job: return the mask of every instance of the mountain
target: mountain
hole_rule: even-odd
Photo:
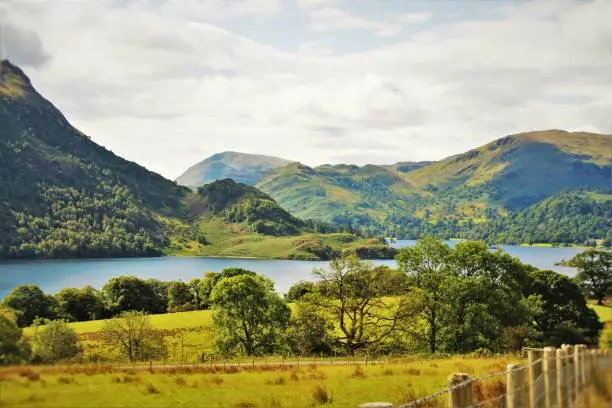
[[[202,187],[196,193],[121,157],[98,145],[72,126],[60,112],[34,89],[30,80],[21,69],[7,61],[1,61],[0,88],[0,258],[57,258],[151,256],[170,254],[282,258],[287,259],[328,259],[348,248],[363,257],[392,257],[395,252],[380,241],[340,232],[339,228],[316,222],[299,220],[284,210],[271,198],[256,188],[229,180],[221,180]]]
[[[195,188],[214,181],[223,179],[230,178],[236,181],[250,185],[254,185],[270,170],[287,165],[291,162],[281,158],[270,156],[240,153],[236,152],[222,152],[214,155],[191,167],[175,180],[178,184],[190,187]]]
[[[231,179],[223,179],[203,186],[198,189],[198,194],[201,199],[203,211],[200,215],[220,217],[228,223],[241,224],[243,228],[252,232],[268,235],[282,236],[298,234],[306,229],[305,223],[293,216],[283,209],[270,197],[256,188],[235,181]]]
[[[196,242],[186,240],[176,249],[181,253],[193,255],[220,256],[313,260],[330,259],[339,255],[344,250],[351,250],[363,258],[392,258],[396,252],[393,248],[388,247],[385,242],[375,239],[362,238],[350,233],[339,233],[337,228],[325,224],[299,220],[280,207],[272,198],[254,187],[228,179],[223,179],[204,185],[198,189],[196,203],[191,208],[197,215],[196,223],[200,237]]]
[[[319,219],[341,224],[347,224],[371,234],[396,234],[403,237],[415,238],[427,232],[446,237],[456,237],[465,222],[482,223],[519,212],[560,193],[573,190],[586,190],[605,193],[612,192],[612,135],[548,130],[507,136],[476,149],[435,162],[413,163],[407,162],[389,166],[366,165],[362,167],[346,165],[311,167],[295,164],[272,170],[256,185],[295,216]]]
[[[170,239],[163,223],[168,218],[183,216],[182,200],[189,191],[134,163],[123,159],[93,142],[85,135],[71,126],[63,115],[34,89],[28,77],[16,66],[5,60],[1,62],[0,87],[0,195],[0,257],[83,257],[151,255],[161,254]]]

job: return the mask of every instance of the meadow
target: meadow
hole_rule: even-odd
[[[86,366],[13,367],[0,370],[0,381],[2,392],[1,407],[11,407],[222,407],[226,408],[287,407],[297,408],[324,405],[328,407],[355,407],[362,403],[376,401],[405,402],[446,387],[448,374],[456,372],[465,372],[477,376],[487,373],[503,371],[508,363],[521,362],[517,356],[502,356],[493,358],[456,357],[444,359],[406,359],[374,365],[275,365],[250,367],[222,366],[178,367],[129,370],[100,365]],[[482,393],[499,391],[500,385],[493,382]]]

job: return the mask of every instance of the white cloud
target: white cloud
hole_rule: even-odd
[[[409,13],[389,14],[390,18],[399,23],[408,24],[416,24],[423,23],[429,21],[433,17],[433,13],[427,12],[417,12],[413,13]]]
[[[520,2],[501,8],[495,20],[462,21],[433,25],[414,23],[418,33],[386,46],[342,56],[333,54],[332,42],[318,34],[335,26],[359,28],[381,36],[387,26],[373,24],[367,16],[326,11],[318,16],[319,31],[299,41],[294,53],[278,51],[272,39],[267,46],[214,24],[187,7],[181,12],[151,6],[142,1],[118,8],[117,2],[23,2],[0,0],[0,17],[33,41],[19,42],[23,35],[13,36],[6,48],[10,57],[21,63],[41,93],[54,102],[78,128],[115,152],[172,178],[190,165],[217,151],[233,150],[276,155],[314,165],[328,162],[349,161],[358,163],[434,159],[463,151],[509,133],[544,128],[558,128],[609,131],[612,81],[612,1],[577,2],[555,1],[556,8],[539,2]],[[305,12],[341,7],[346,3],[316,0]],[[243,6],[232,9],[232,18],[253,19]],[[275,17],[282,20],[287,14],[282,4]],[[36,60],[23,55],[49,56]]]

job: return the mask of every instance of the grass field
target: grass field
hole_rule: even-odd
[[[596,312],[602,322],[612,322],[612,306],[608,305],[600,306],[592,303],[588,305]]]
[[[154,315],[150,317],[152,326],[164,332],[169,349],[169,361],[194,361],[203,353],[213,353],[214,343],[211,311],[192,311],[178,313]],[[100,340],[100,332],[104,324],[104,320],[70,323],[71,327],[78,333],[84,347],[84,356],[86,360],[100,358],[104,359],[108,354]],[[26,328],[23,333],[31,338],[34,334],[34,328]]]
[[[2,387],[1,407],[221,407],[228,408],[283,407],[302,408],[324,405],[328,407],[357,407],[360,403],[377,401],[404,402],[446,387],[448,374],[464,371],[475,376],[504,370],[507,364],[520,361],[516,358],[506,357],[480,359],[456,357],[449,359],[435,359],[397,362],[380,365],[358,366],[354,365],[336,366],[286,366],[246,368],[227,367],[177,368],[162,370],[119,371],[110,367],[62,366],[0,369],[0,383]]]

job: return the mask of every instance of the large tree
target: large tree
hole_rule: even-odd
[[[111,279],[103,286],[102,290],[109,309],[113,314],[117,314],[127,311],[141,311],[147,313],[163,313],[166,311],[167,303],[164,308],[164,299],[166,295],[167,283],[155,280],[144,281],[134,276],[120,276]]]
[[[274,290],[272,281],[259,275],[242,273],[235,276],[223,278],[216,283],[211,295],[211,299],[213,306],[213,317],[217,346],[225,355],[240,351],[248,355],[271,353],[279,350],[282,346],[284,334],[290,320],[290,311],[288,307]]]
[[[7,310],[0,308],[0,365],[5,365],[19,363],[25,361],[29,356],[30,349],[28,344],[22,335],[22,330],[17,324],[14,314]]]
[[[445,310],[448,306],[452,295],[451,287],[458,275],[453,267],[452,251],[450,247],[437,239],[431,237],[427,237],[418,241],[415,246],[402,248],[396,259],[400,269],[411,278],[411,283],[421,290],[423,303],[422,316],[426,326],[425,331],[425,338],[431,353],[437,353],[439,346],[441,326]]]
[[[352,255],[346,255],[331,261],[328,269],[315,269],[314,274],[318,281],[318,294],[307,296],[308,302],[318,307],[320,313],[329,315],[340,331],[335,340],[352,356],[357,350],[378,349],[396,333],[415,321],[420,307],[420,298],[416,292],[393,298],[386,296],[392,288],[396,291],[404,282],[401,275],[388,268],[376,268],[369,262],[361,261]]]
[[[55,295],[58,306],[58,314],[60,318],[70,321],[82,321],[102,319],[105,309],[101,294],[91,286],[87,286],[81,289],[73,288],[63,289]]]
[[[153,359],[158,359],[166,357],[167,353],[167,348],[162,333],[152,327],[149,316],[142,312],[132,311],[120,313],[120,316],[106,321],[102,329],[103,341],[115,349],[119,354],[124,356],[131,362]]]
[[[612,252],[601,250],[590,249],[575,256],[568,262],[569,265],[576,267],[578,272],[576,278],[585,295],[597,300],[597,305],[603,305],[603,300],[612,294]]]
[[[190,287],[185,283],[181,281],[174,281],[169,285],[167,290],[168,304],[168,312],[174,312],[192,310],[195,308],[194,303],[194,298],[193,293],[190,291]]]
[[[586,344],[597,345],[599,333],[603,327],[596,314],[587,304],[586,300],[576,283],[566,276],[553,271],[535,269],[530,272],[528,282],[523,289],[525,296],[534,299],[540,312],[535,314],[534,323],[539,332],[539,340],[543,345],[558,346],[562,344]]]
[[[53,298],[44,294],[40,288],[35,285],[22,285],[15,288],[4,300],[4,304],[16,312],[17,318],[17,322],[20,327],[30,326],[36,318],[47,318],[51,319],[55,317],[55,302]]]

